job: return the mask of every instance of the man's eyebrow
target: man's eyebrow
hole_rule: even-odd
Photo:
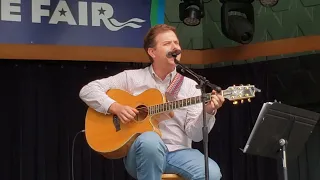
[[[166,40],[162,41],[162,43],[171,42],[172,42],[172,40]],[[174,43],[175,42],[179,42],[179,40],[173,40]]]

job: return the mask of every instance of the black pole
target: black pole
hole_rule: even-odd
[[[206,95],[205,90],[206,86],[208,86],[215,90],[218,94],[219,93],[221,92],[221,88],[219,86],[212,84],[204,77],[197,74],[191,70],[187,67],[182,65],[176,58],[177,55],[172,54],[174,55],[171,56],[174,57],[174,60],[176,64],[180,66],[183,70],[187,72],[198,80],[199,84],[199,85],[196,86],[197,89],[201,89],[201,95],[203,110],[203,125],[202,129],[203,137],[204,159],[205,165],[205,180],[209,180],[209,176],[208,157],[208,130],[206,117],[205,106],[205,93]]]

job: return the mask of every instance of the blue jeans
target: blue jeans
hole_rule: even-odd
[[[130,175],[134,178],[140,180],[160,180],[163,173],[177,174],[187,180],[201,180],[205,179],[204,156],[201,152],[195,149],[186,149],[170,152],[169,153],[165,145],[161,139],[156,133],[152,132],[145,132],[139,136],[132,145],[127,155],[124,159],[125,168]],[[216,162],[209,158],[209,180],[220,180],[222,176],[219,167]]]

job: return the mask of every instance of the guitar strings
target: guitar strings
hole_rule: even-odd
[[[135,108],[138,110],[149,110],[148,107],[142,107],[140,108]]]

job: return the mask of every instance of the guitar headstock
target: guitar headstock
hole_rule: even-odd
[[[256,92],[261,92],[261,90],[257,88],[253,85],[241,85],[237,86],[233,85],[235,86],[230,86],[225,90],[223,90],[223,94],[224,98],[229,99],[227,100],[233,101],[234,104],[237,104],[239,100],[243,103],[244,99],[247,99],[249,103],[251,100],[251,98],[254,98]]]

